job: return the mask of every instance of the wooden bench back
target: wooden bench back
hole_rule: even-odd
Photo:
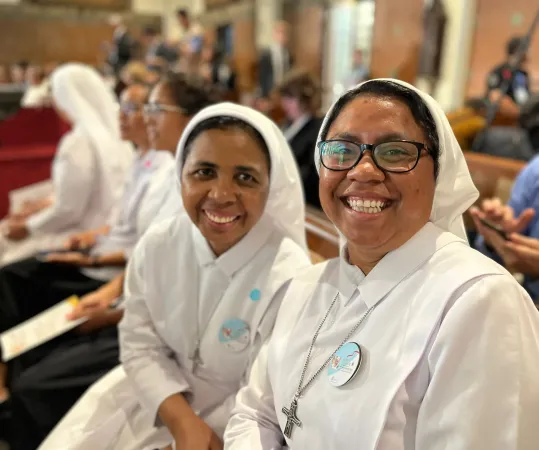
[[[339,237],[335,228],[323,212],[312,207],[307,206],[306,211],[306,223],[307,241],[309,249],[323,259],[329,259],[339,255]]]

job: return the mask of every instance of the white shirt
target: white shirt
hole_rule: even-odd
[[[273,76],[273,82],[276,87],[283,79],[286,74],[290,68],[290,59],[288,50],[280,45],[274,44],[270,48],[271,56],[272,60]]]
[[[294,137],[302,130],[307,123],[311,120],[312,116],[308,114],[304,114],[297,119],[293,122],[287,128],[283,130],[283,134],[288,142],[291,142]]]
[[[539,432],[536,421],[539,412],[539,315],[527,294],[504,269],[470,248],[455,236],[429,223],[406,244],[389,254],[365,277],[360,270],[340,258],[314,267],[292,281],[283,302],[269,346],[255,363],[248,386],[240,391],[234,413],[225,434],[225,449],[230,450],[274,450],[284,448],[283,431],[286,423],[282,408],[290,407],[313,335],[337,293],[338,299],[316,341],[305,379],[309,378],[336,349],[369,307],[375,308],[350,340],[361,345],[364,361],[357,375],[340,389],[329,384],[326,367],[299,400],[297,410],[302,427],[295,427],[287,444],[291,450],[363,449],[368,450],[529,450],[538,448]]]
[[[157,191],[152,187],[154,180],[159,179],[162,173],[167,173],[175,168],[174,159],[171,153],[167,151],[150,150],[143,157],[138,159],[133,166],[131,177],[126,186],[120,210],[120,215],[108,234],[100,237],[96,245],[92,250],[91,255],[102,255],[122,251],[129,258],[136,243],[146,230],[149,223],[158,211],[164,195],[162,191]],[[110,280],[123,271],[122,267],[85,268],[81,271],[89,277],[102,280]]]

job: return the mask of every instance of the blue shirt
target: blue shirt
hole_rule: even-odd
[[[536,212],[536,214],[527,227],[522,233],[527,236],[539,239],[539,156],[535,156],[521,172],[516,179],[515,184],[512,190],[508,205],[512,207],[514,211],[514,216],[517,217],[527,208],[533,208]],[[525,278],[524,286],[534,301],[539,301],[539,279]],[[503,264],[500,257],[487,249],[482,235],[478,237],[475,243],[475,248],[490,257]]]

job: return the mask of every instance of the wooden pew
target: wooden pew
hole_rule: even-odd
[[[323,212],[313,207],[307,206],[306,215],[306,223],[307,241],[310,251],[318,257],[325,259],[333,258],[339,256],[339,237],[335,228]]]

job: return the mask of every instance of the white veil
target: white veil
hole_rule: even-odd
[[[463,153],[458,143],[444,112],[437,102],[429,95],[403,81],[392,79],[379,79],[377,80],[370,80],[355,87],[350,91],[355,91],[363,85],[372,81],[390,81],[405,87],[417,93],[422,99],[428,108],[434,119],[439,139],[439,172],[436,184],[434,199],[430,217],[430,221],[439,227],[454,234],[467,242],[462,215],[475,201],[479,195],[470,175]],[[327,121],[335,107],[335,103],[326,114],[320,133],[325,129]],[[316,165],[318,172],[320,167],[320,156],[317,147],[314,152]]]
[[[285,234],[306,250],[307,248],[305,230],[305,207],[302,184],[298,169],[291,150],[282,133],[272,121],[260,113],[250,108],[230,103],[222,103],[205,108],[193,117],[182,134],[176,153],[176,159],[178,178],[181,172],[182,156],[186,142],[194,128],[201,122],[210,118],[222,116],[229,116],[243,120],[257,130],[263,137],[268,147],[271,160],[270,189],[268,198],[264,213]]]
[[[133,151],[130,144],[121,140],[119,127],[118,104],[114,96],[101,77],[93,68],[80,63],[70,63],[61,66],[53,72],[51,78],[52,92],[55,103],[61,110],[65,112],[73,123],[73,128],[87,136],[93,146],[98,158],[98,164],[108,191],[113,199],[118,200],[122,193],[124,187],[126,172],[133,161]]]

